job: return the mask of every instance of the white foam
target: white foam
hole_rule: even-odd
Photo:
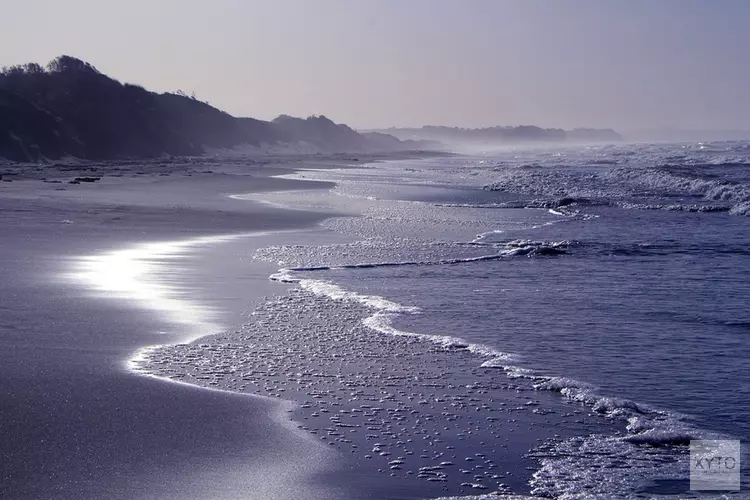
[[[563,377],[553,377],[545,380],[534,385],[534,388],[538,390],[545,390],[555,392],[559,392],[572,398],[576,398],[587,391],[591,390],[594,386],[571,379]]]
[[[488,493],[490,494],[459,496],[439,497],[434,500],[544,500],[544,497],[520,495],[496,493]]]
[[[549,456],[541,460],[542,466],[537,475],[537,493],[553,492],[556,498],[580,498],[572,492],[580,492],[584,487],[603,494],[609,491],[633,492],[651,479],[680,477],[679,472],[670,466],[639,469],[648,454],[642,447],[671,447],[684,444],[691,439],[705,438],[707,434],[687,424],[680,415],[658,410],[627,399],[600,395],[594,385],[563,377],[550,377],[517,366],[517,360],[511,355],[488,346],[473,344],[459,337],[417,333],[398,329],[394,324],[402,314],[419,314],[419,308],[403,306],[379,296],[362,295],[325,281],[304,278],[304,273],[338,268],[334,266],[309,266],[291,270],[281,270],[273,278],[298,284],[306,290],[337,300],[356,302],[374,310],[372,314],[363,320],[364,325],[377,332],[387,335],[413,337],[435,344],[447,350],[466,350],[484,358],[481,365],[485,368],[498,368],[504,370],[509,378],[531,380],[537,390],[553,391],[606,417],[627,420],[628,424],[624,435],[590,437],[591,443],[581,444],[587,450],[594,450],[590,458],[585,452],[582,456],[565,455],[563,448],[572,444],[564,442],[558,444],[562,450],[558,456]],[[581,474],[571,472],[588,460],[594,460],[597,464],[622,463],[639,470],[633,483],[626,486],[614,484],[616,477],[610,474],[614,469],[606,465]],[[527,240],[515,240],[501,244],[499,253],[491,257],[515,255],[541,248],[564,248],[569,242],[538,242]],[[430,264],[442,264],[459,260],[438,260]],[[466,262],[486,258],[481,256],[460,260]],[[374,266],[379,264],[359,264],[363,266]],[[678,453],[685,448],[678,446]],[[595,493],[589,498],[598,498]]]
[[[475,244],[483,243],[483,240],[490,236],[503,233],[504,231],[505,230],[496,229],[490,231],[484,232],[477,235],[475,239],[470,242],[470,243]]]
[[[533,475],[531,482],[532,494],[547,498],[554,498],[563,500],[626,499],[634,498],[634,493],[651,484],[653,479],[679,477],[685,466],[677,460],[659,460],[647,451],[612,436],[593,435],[585,437],[577,437],[543,445],[529,455],[540,460],[541,466]],[[626,466],[628,470],[627,475],[620,472]]]
[[[401,314],[417,314],[421,313],[420,309],[414,306],[407,306],[390,301],[380,296],[361,294],[347,290],[330,282],[296,277],[293,270],[283,269],[271,276],[271,280],[287,283],[297,283],[302,288],[316,295],[325,296],[333,300],[355,302],[375,310],[374,314],[364,319],[363,324],[372,330],[388,335],[413,337],[428,341],[447,349],[465,349],[470,352],[489,358],[495,363],[508,363],[514,356],[484,345],[470,343],[459,337],[409,332],[397,329],[393,325],[393,320]]]
[[[567,241],[549,242],[526,240],[514,240],[504,243],[496,243],[485,245],[501,249],[496,253],[465,257],[430,260],[383,261],[379,262],[364,262],[336,265],[313,265],[299,266],[283,269],[271,276],[272,281],[295,283],[302,281],[294,276],[290,273],[297,272],[306,272],[348,269],[362,269],[382,267],[429,266],[451,265],[496,260],[509,257],[529,255],[554,255],[564,253],[571,242]],[[470,241],[469,245],[476,244]]]
[[[750,216],[750,201],[746,201],[736,205],[729,210],[729,213],[733,215],[737,215]]]
[[[728,211],[734,215],[748,215],[748,209],[741,206],[750,201],[750,187],[747,183],[721,179],[699,177],[670,169],[669,165],[664,166],[650,165],[645,161],[591,173],[558,168],[562,165],[551,165],[552,168],[529,169],[521,168],[505,168],[495,172],[496,180],[484,187],[489,190],[548,197],[546,199],[527,202],[526,207],[551,208],[563,216],[565,212],[558,209],[562,206],[585,204],[612,204],[626,208],[656,209],[694,211]],[[702,206],[643,203],[635,202],[645,196],[660,197],[675,195],[697,197],[707,202],[715,201],[728,203],[730,207],[698,208]],[[724,158],[712,158],[708,163],[717,165],[734,163],[745,164],[746,157],[740,159]],[[684,166],[705,164],[705,156],[691,158],[681,158],[677,161]],[[663,161],[657,157],[650,161]],[[726,159],[732,161],[718,161]]]
[[[484,261],[524,255],[561,253],[569,245],[569,241],[553,242],[543,242],[528,240],[513,240],[500,245],[502,250],[495,254],[431,261],[414,261],[371,263],[364,263],[336,266],[304,266],[282,269],[270,276],[271,280],[286,283],[298,284],[301,288],[320,296],[325,296],[334,300],[355,302],[375,310],[373,314],[364,319],[363,323],[372,330],[389,335],[415,337],[432,343],[447,349],[462,349],[488,359],[484,360],[481,366],[487,368],[501,368],[512,378],[539,378],[529,370],[512,365],[518,358],[513,355],[482,344],[471,343],[459,337],[402,331],[393,326],[394,320],[401,314],[420,314],[420,309],[414,306],[406,306],[388,300],[380,296],[359,294],[327,281],[305,278],[300,273],[342,269],[423,265],[446,265]]]
[[[326,281],[316,280],[300,280],[300,286],[304,289],[310,291],[315,294],[326,296],[334,300],[354,301],[375,309],[391,313],[415,313],[419,311],[419,308],[405,306],[387,300],[382,297],[374,295],[362,295],[346,290],[339,286]]]

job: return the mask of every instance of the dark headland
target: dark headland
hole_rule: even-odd
[[[527,126],[466,129],[443,127],[429,127],[360,132],[321,115],[301,118],[282,115],[271,121],[233,116],[181,91],[161,93],[149,91],[138,85],[120,82],[100,72],[91,64],[70,56],[60,56],[44,67],[36,63],[7,67],[0,70],[0,158],[20,162],[33,162],[71,157],[92,160],[202,155],[210,150],[247,146],[261,148],[304,145],[306,152],[380,152],[433,149],[443,149],[455,144],[505,144],[531,142],[615,142],[623,139],[613,130],[579,129],[568,131]]]
[[[0,157],[15,161],[57,160],[66,157],[96,160],[157,157],[165,155],[200,155],[210,148],[230,148],[244,145],[251,146],[306,143],[310,148],[328,152],[391,151],[423,148],[426,144],[410,141],[401,141],[389,135],[376,133],[362,134],[345,125],[335,123],[324,116],[312,116],[304,119],[283,115],[271,121],[235,117],[182,92],[154,93],[134,84],[122,83],[100,72],[90,64],[70,56],[60,56],[45,67],[35,63],[5,68],[0,73]]]

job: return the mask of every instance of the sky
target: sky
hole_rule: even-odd
[[[283,113],[298,116],[321,114],[359,128],[434,125],[471,127],[529,124],[551,127],[612,127],[619,130],[684,129],[750,129],[750,0],[112,0],[0,0],[4,23],[0,35],[0,65],[48,61],[62,53],[83,59],[122,82],[136,83],[159,92],[181,89],[235,115],[269,119]]]

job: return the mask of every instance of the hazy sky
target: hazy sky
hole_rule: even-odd
[[[467,126],[534,124],[546,126],[611,126],[621,130],[665,127],[750,129],[750,0],[238,0],[0,0],[3,24],[0,34],[0,66],[33,61],[44,63],[62,53],[85,59],[115,78],[160,91],[182,89],[236,115],[268,119],[282,113],[297,115],[322,114],[357,127],[436,124]]]

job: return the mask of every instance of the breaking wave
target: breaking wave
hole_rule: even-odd
[[[606,205],[629,209],[661,210],[695,212],[727,212],[733,215],[748,215],[750,211],[750,180],[741,175],[736,179],[712,172],[718,168],[732,165],[735,169],[745,167],[746,163],[728,163],[724,161],[719,163],[701,166],[689,165],[663,165],[655,167],[633,166],[602,167],[599,171],[577,171],[573,169],[527,168],[507,168],[496,171],[501,177],[484,186],[484,190],[499,191],[537,197],[541,195],[543,199],[519,200],[483,205],[476,208],[554,208],[564,206],[587,206]],[[675,202],[673,198],[688,198],[694,200],[690,202]]]
[[[517,256],[550,256],[564,254],[569,243],[566,241],[545,243],[527,240],[515,240],[504,244],[505,249],[495,254],[482,255],[470,257],[457,258],[429,261],[404,261],[348,264],[325,266],[301,266],[289,268],[287,271],[301,272],[324,271],[338,269],[363,269],[383,267],[428,266],[450,265],[495,260]],[[282,275],[274,275],[273,280],[282,281]]]

